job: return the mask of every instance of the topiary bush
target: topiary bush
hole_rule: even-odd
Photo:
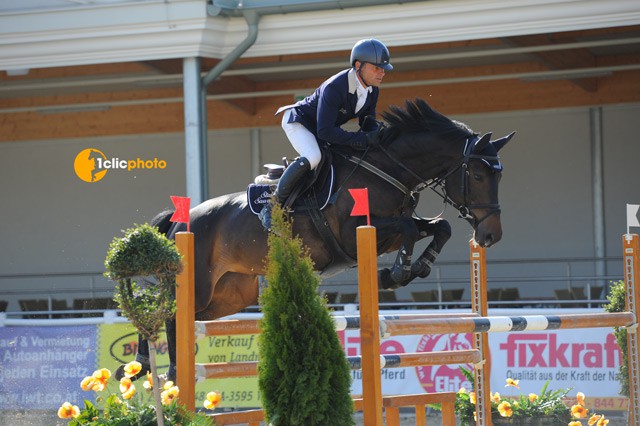
[[[160,383],[156,365],[156,345],[161,329],[167,320],[175,315],[175,295],[176,275],[182,270],[181,257],[174,243],[148,223],[125,231],[122,238],[115,238],[110,245],[105,261],[106,277],[117,282],[114,299],[122,311],[143,338],[149,342],[149,361],[154,383]],[[155,412],[158,426],[164,426],[163,412],[159,388],[157,384],[153,389],[155,404]]]
[[[622,353],[622,360],[617,378],[621,386],[619,394],[629,397],[628,353],[627,342],[627,330],[623,327],[614,327],[614,335]],[[607,298],[611,302],[603,307],[608,312],[624,312],[627,310],[626,303],[626,286],[624,281],[621,280],[611,284]]]
[[[353,403],[350,393],[350,367],[341,346],[325,299],[318,295],[317,291],[320,280],[314,272],[311,259],[300,238],[292,236],[292,227],[281,208],[274,206],[272,214],[272,231],[268,240],[267,279],[268,285],[260,297],[260,303],[263,313],[259,343],[260,358],[258,383],[267,422],[275,426],[303,425],[308,426],[323,425],[353,426]]]
[[[181,257],[174,243],[148,223],[126,230],[123,237],[114,239],[110,245],[105,262],[105,276],[117,282],[114,298],[122,312],[127,317],[146,340],[155,341],[166,320],[174,316],[175,312],[174,292],[176,283],[176,275],[182,270]]]

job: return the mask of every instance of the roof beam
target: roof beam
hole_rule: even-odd
[[[595,56],[586,48],[576,48],[567,50],[556,50],[542,51],[531,53],[540,63],[551,70],[558,70],[582,68],[592,68],[597,66],[597,61]],[[567,39],[557,40],[545,34],[536,34],[538,35],[516,36],[505,39],[508,44],[522,47],[541,46],[557,44],[559,42],[564,44],[575,42],[575,40]],[[569,81],[584,90],[591,93],[596,92],[598,88],[598,79],[594,77],[586,77],[584,78],[570,78]]]

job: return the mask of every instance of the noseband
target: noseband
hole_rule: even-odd
[[[411,190],[395,178],[364,160],[368,150],[368,148],[360,158],[355,158],[349,155],[343,154],[346,159],[365,168],[391,184],[405,194],[406,201],[403,205],[411,204],[415,205],[416,194],[427,188],[431,189],[447,203],[458,210],[460,217],[471,222],[472,226],[476,228],[482,222],[494,214],[501,212],[499,203],[470,204],[467,199],[469,187],[469,173],[468,164],[471,159],[477,159],[481,160],[494,171],[501,171],[502,167],[498,156],[480,155],[471,153],[480,136],[472,134],[466,141],[463,153],[463,161],[452,169],[447,171],[443,176],[432,179],[425,180],[394,157],[382,146],[378,147],[391,161],[417,179],[419,183]],[[461,191],[463,195],[463,204],[458,204],[451,199],[447,193],[445,186],[446,179],[458,171],[461,171]],[[479,219],[473,214],[472,209],[490,209],[486,215]],[[491,161],[497,162],[492,166]]]

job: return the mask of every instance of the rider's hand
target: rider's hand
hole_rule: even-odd
[[[377,129],[366,134],[367,140],[367,145],[370,147],[378,147],[383,139],[384,135],[384,126],[383,128],[382,126]]]

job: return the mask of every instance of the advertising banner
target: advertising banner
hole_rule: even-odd
[[[56,409],[65,401],[80,401],[86,398],[79,385],[84,377],[93,373],[95,364],[96,330],[95,326],[59,327],[0,327],[0,359],[2,360],[0,368],[0,409]]]
[[[54,327],[0,327],[0,409],[27,409],[36,406],[40,409],[57,409],[65,400],[81,405],[84,399],[95,400],[95,392],[83,392],[80,388],[80,381],[98,368],[107,368],[114,372],[119,365],[135,359],[138,341],[134,327],[128,323]],[[594,410],[626,410],[627,399],[619,396],[619,383],[616,379],[621,361],[621,352],[609,328],[596,329],[495,333],[489,335],[492,362],[491,390],[507,397],[539,392],[548,380],[550,389],[571,389],[569,395],[574,396],[579,391],[587,395],[587,404]],[[456,392],[463,386],[469,391],[472,386],[460,371],[459,365],[381,369],[383,394],[406,394],[443,391]],[[196,341],[196,363],[258,361],[257,335],[207,337]],[[472,334],[459,334],[396,336],[381,340],[381,354],[460,350],[472,349]],[[197,406],[201,407],[206,393],[215,390],[223,394],[222,407],[257,407],[261,405],[256,377],[207,380],[196,383]],[[337,333],[347,356],[361,355],[359,330],[348,330]],[[157,363],[161,374],[165,372],[169,362],[166,339],[163,333],[159,339]],[[352,394],[362,394],[362,377],[360,371],[352,371]],[[505,386],[505,378],[519,379],[519,389]],[[112,379],[111,390],[117,393],[117,384]]]

